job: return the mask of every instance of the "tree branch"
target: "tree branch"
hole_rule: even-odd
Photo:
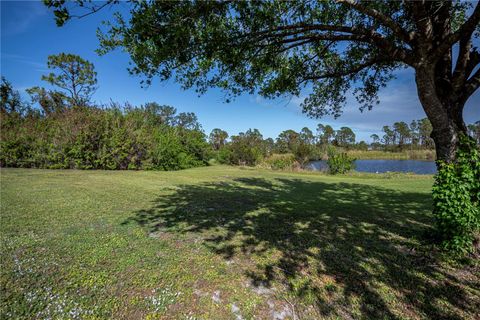
[[[294,35],[303,34],[307,31],[335,31],[348,33],[352,34],[334,34],[330,33],[305,35],[296,38],[299,40],[304,40],[308,38],[313,40],[352,41],[357,41],[372,44],[391,57],[396,60],[407,64],[413,66],[415,62],[412,58],[412,53],[408,49],[397,46],[377,32],[373,30],[369,30],[359,27],[334,26],[324,25],[311,25],[307,26],[303,25],[291,25],[253,33],[245,34],[238,38],[245,38],[249,36],[253,38],[252,40],[259,41],[263,39],[288,37]],[[285,30],[289,30],[288,32],[276,33],[276,31],[283,31]],[[291,42],[291,40],[286,40],[287,42]]]
[[[393,31],[395,35],[405,42],[410,44],[413,39],[413,34],[409,33],[405,30],[391,18],[383,14],[377,10],[366,7],[360,3],[353,0],[336,0],[340,3],[343,3],[368,16],[372,17],[383,25],[387,27]]]
[[[470,38],[461,38],[459,47],[459,53],[455,67],[452,77],[452,85],[454,89],[461,86],[468,78],[469,74],[467,74],[467,65],[469,64],[472,44]]]
[[[317,80],[335,77],[342,77],[356,74],[364,69],[372,66],[384,60],[379,57],[375,57],[363,63],[352,67],[346,70],[340,71],[329,72],[318,75],[308,75],[304,77],[304,80]]]
[[[71,15],[70,18],[76,18],[80,19],[88,16],[97,12],[101,10],[105,7],[116,2],[115,0],[108,0],[103,4],[99,6],[85,7],[86,8],[89,10],[88,12],[82,15]]]
[[[475,29],[480,22],[480,2],[478,2],[473,13],[461,27],[454,33],[450,33],[436,49],[434,53],[435,58],[441,57],[453,44],[457,42],[462,38],[466,37],[470,38]]]
[[[480,69],[478,69],[471,78],[467,81],[464,92],[463,96],[467,99],[480,87]]]

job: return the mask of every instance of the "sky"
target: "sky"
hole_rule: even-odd
[[[320,119],[311,119],[301,112],[302,97],[282,98],[267,100],[255,95],[244,94],[228,104],[224,102],[224,94],[220,90],[212,89],[200,97],[192,90],[182,90],[179,85],[172,80],[165,82],[155,81],[147,89],[140,86],[141,77],[130,75],[127,70],[130,60],[128,54],[119,50],[102,56],[97,55],[95,51],[99,44],[95,31],[102,21],[110,18],[115,10],[127,11],[127,5],[122,3],[114,9],[108,9],[82,19],[69,21],[65,26],[60,28],[55,25],[53,14],[39,1],[1,1],[1,54],[0,71],[27,100],[25,89],[34,86],[49,86],[40,80],[41,75],[48,73],[46,62],[49,55],[62,52],[77,54],[93,63],[98,74],[98,88],[92,99],[99,103],[107,103],[112,100],[119,103],[128,102],[138,105],[153,101],[175,107],[180,112],[195,112],[206,133],[217,127],[226,130],[230,135],[245,131],[251,128],[257,128],[266,137],[276,138],[280,132],[289,129],[298,131],[307,126],[314,132],[319,123],[331,125],[335,129],[345,126],[351,127],[356,134],[358,140],[370,141],[370,135],[374,133],[381,135],[381,127],[401,120],[409,123],[414,120],[426,117],[418,99],[412,69],[399,70],[396,74],[396,78],[380,91],[380,104],[370,111],[360,112],[354,98],[349,98],[343,114],[339,119],[328,117]],[[471,123],[480,120],[480,91],[477,91],[467,102],[464,112],[465,123]]]

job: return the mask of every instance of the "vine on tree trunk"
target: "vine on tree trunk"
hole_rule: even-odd
[[[433,212],[436,220],[437,229],[442,240],[442,247],[447,250],[459,254],[465,254],[474,251],[473,243],[480,230],[480,152],[474,140],[466,135],[461,135],[455,161],[451,163],[447,163],[442,161],[438,161],[438,172],[435,178],[433,189],[433,198],[434,208]]]

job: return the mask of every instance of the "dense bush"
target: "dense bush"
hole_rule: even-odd
[[[206,164],[208,146],[204,133],[198,130],[192,130],[168,121],[162,113],[166,107],[155,104],[150,104],[145,107],[136,108],[132,107],[121,108],[117,107],[106,109],[91,107],[76,107],[43,116],[37,112],[31,111],[24,115],[2,112],[0,148],[0,165],[11,167],[44,168],[109,169],[141,169],[176,170],[199,166]]]
[[[264,163],[266,167],[276,170],[290,170],[294,168],[298,163],[295,158],[295,155],[291,154],[274,154],[264,159]]]
[[[300,164],[304,164],[310,160],[314,158],[315,153],[316,149],[314,145],[302,142],[299,142],[293,149],[293,153],[295,157],[295,158]]]
[[[260,163],[267,154],[267,150],[266,148],[265,141],[260,133],[257,129],[250,129],[243,133],[242,131],[239,135],[231,137],[231,141],[228,146],[229,152],[229,163],[236,165],[244,165],[253,166]]]
[[[354,164],[355,158],[351,157],[345,152],[338,152],[334,147],[328,148],[328,158],[327,162],[329,169],[330,174],[342,174],[350,171],[354,169]]]
[[[212,152],[213,159],[218,163],[221,164],[230,164],[230,162],[232,158],[232,154],[231,150],[228,146],[224,146],[219,149]]]
[[[457,160],[453,163],[438,163],[439,170],[435,178],[433,189],[434,210],[433,211],[437,225],[437,229],[442,239],[442,244],[445,249],[460,253],[465,253],[473,250],[472,245],[475,235],[480,231],[480,155],[474,140],[466,136],[462,136],[460,146],[457,152]]]

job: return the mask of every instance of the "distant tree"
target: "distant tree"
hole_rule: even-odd
[[[356,144],[355,148],[359,150],[366,151],[368,150],[368,144],[364,141],[363,140],[361,141],[360,142]]]
[[[316,131],[316,141],[318,145],[320,145],[325,144],[323,140],[322,139],[325,128],[326,127],[322,124],[320,122],[317,126]]]
[[[434,147],[434,142],[432,138],[430,136],[432,132],[433,129],[430,121],[426,118],[419,120],[419,135],[421,143],[422,146],[430,149]]]
[[[373,140],[372,141],[371,145],[372,149],[376,150],[381,148],[380,138],[377,134],[373,134],[369,137]]]
[[[274,152],[275,148],[275,142],[272,138],[268,138],[264,140],[264,144],[265,150],[267,154],[272,154]]]
[[[175,125],[181,128],[191,130],[201,130],[201,126],[195,113],[191,112],[181,112],[175,117],[174,121],[174,125]]]
[[[226,144],[226,140],[229,136],[227,132],[218,128],[214,128],[216,129],[213,129],[209,136],[209,140],[214,150],[218,150]]]
[[[411,134],[410,135],[410,130],[408,126],[405,122],[401,121],[403,122],[395,122],[393,126],[395,134],[397,140],[399,145],[402,146],[406,144],[410,138]]]
[[[47,75],[42,76],[42,80],[46,81],[52,85],[61,89],[72,105],[85,105],[89,103],[91,96],[96,89],[97,77],[96,79],[97,74],[94,69],[94,65],[90,62],[77,55],[71,54],[61,53],[57,55],[50,55],[47,62],[48,68],[54,70]]]
[[[320,144],[325,145],[331,142],[334,137],[335,133],[334,129],[329,125],[325,125],[319,124],[317,127],[317,138],[320,143]]]
[[[22,101],[20,95],[18,91],[14,89],[10,82],[6,80],[6,78],[2,76],[1,78],[0,93],[0,99],[1,97],[0,105],[0,109],[2,112],[11,113],[16,112],[20,113],[24,111],[25,104]]]
[[[177,112],[176,108],[166,105],[159,105],[158,103],[154,102],[150,102],[145,105],[146,110],[151,110],[151,111],[158,115],[162,123],[172,126],[174,125],[174,122],[175,116]]]
[[[478,145],[479,143],[480,145],[480,121],[476,121],[474,124],[470,124],[468,125],[469,135],[473,138],[474,138]]]
[[[409,127],[410,128],[411,142],[412,145],[417,146],[419,142],[419,134],[418,130],[419,130],[418,126],[418,122],[416,120],[412,120]]]
[[[355,135],[351,128],[347,127],[341,127],[336,133],[335,138],[336,144],[339,146],[343,147],[347,147],[351,146],[355,144]]]
[[[266,154],[263,138],[262,134],[260,133],[258,129],[249,129],[244,133],[242,132],[235,136],[231,136],[231,143],[229,144],[229,148],[231,152],[231,157],[230,161],[232,164],[243,165],[254,165],[258,163]]]
[[[286,130],[282,132],[281,132],[277,138],[276,141],[277,150],[281,153],[285,153],[292,152],[295,148],[295,146],[299,143],[300,135],[296,131],[292,130]]]
[[[373,134],[369,137],[371,138],[373,143],[378,143],[380,140],[379,136],[377,134]]]
[[[383,126],[382,131],[384,132],[383,141],[386,146],[393,145],[395,144],[395,134],[393,130],[388,126]]]
[[[299,134],[299,138],[305,143],[310,145],[314,144],[315,137],[314,137],[313,133],[309,128],[305,127],[303,127]]]
[[[302,164],[306,163],[308,161],[312,158],[314,151],[315,148],[313,144],[308,143],[303,140],[299,140],[299,142],[293,146],[293,148],[292,152],[295,156],[295,160]]]
[[[35,86],[27,89],[26,92],[30,95],[32,103],[38,103],[45,115],[49,115],[55,113],[62,112],[68,108],[68,98],[61,92],[53,90],[48,90],[42,87]]]
[[[175,117],[177,111],[174,107],[166,105],[161,105],[156,102],[147,102],[143,107],[146,111],[145,115],[150,115],[150,118],[145,121],[152,121],[152,124],[174,126],[176,118]]]

